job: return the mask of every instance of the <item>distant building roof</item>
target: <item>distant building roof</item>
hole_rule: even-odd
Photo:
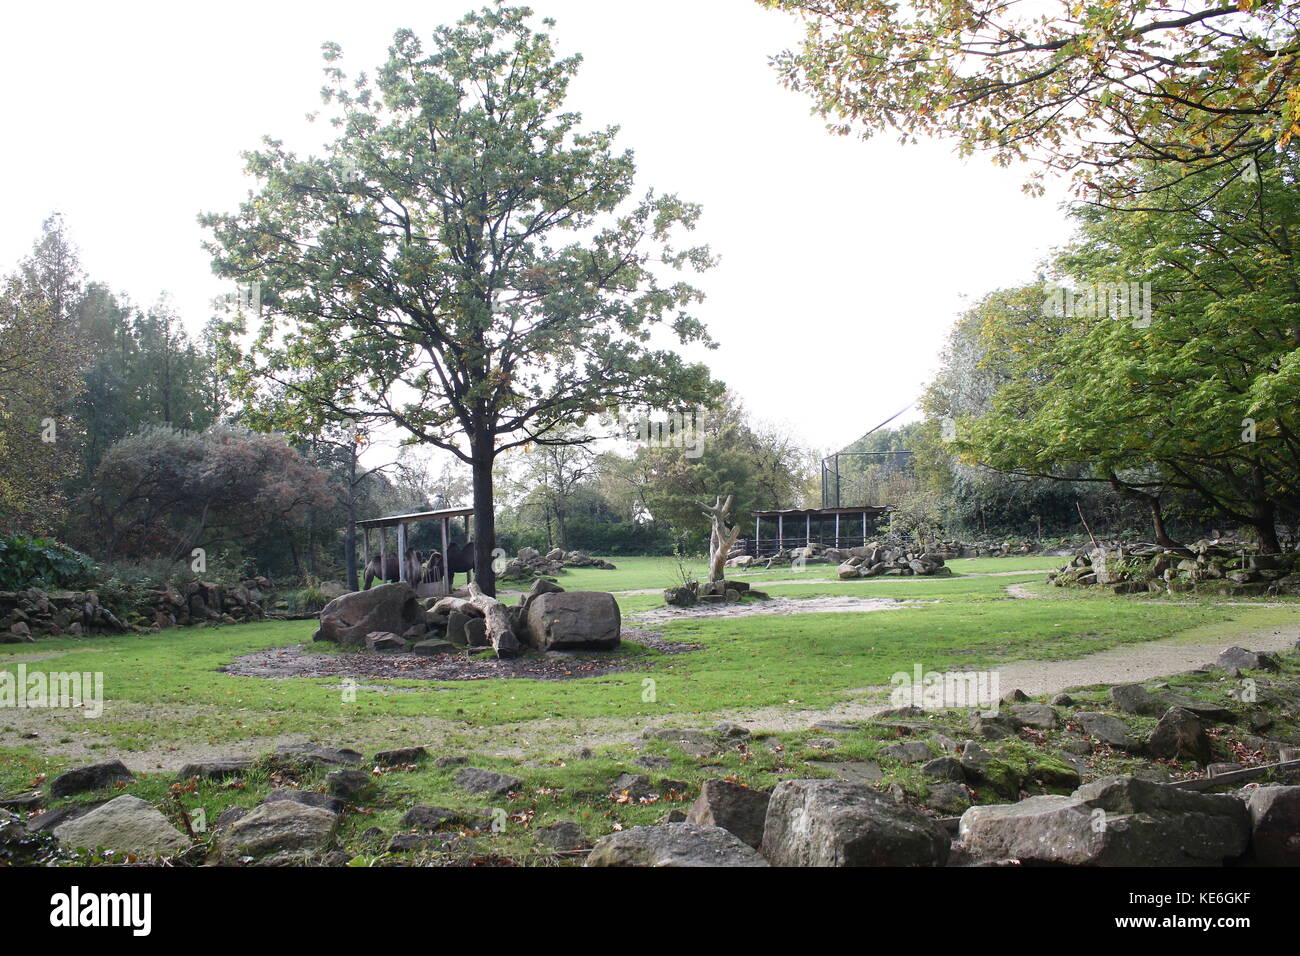
[[[884,514],[894,509],[890,506],[861,506],[857,507],[826,508],[822,509],[795,509],[760,511],[751,511],[750,515],[757,518],[772,517],[815,517],[841,515]]]
[[[356,522],[357,527],[388,527],[417,521],[443,519],[474,515],[474,508],[456,508],[414,513],[361,520]]]

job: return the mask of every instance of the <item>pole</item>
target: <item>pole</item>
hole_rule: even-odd
[[[444,578],[443,583],[446,590],[446,594],[450,595],[452,590],[452,576],[448,551],[449,533],[449,518],[443,517],[440,521],[442,552],[444,571]]]
[[[407,582],[408,577],[407,558],[407,540],[405,523],[399,522],[396,529],[397,548],[399,568],[399,576],[398,580],[402,582]]]

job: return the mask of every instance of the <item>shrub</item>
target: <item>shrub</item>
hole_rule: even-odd
[[[88,556],[51,539],[13,535],[0,535],[0,590],[19,590],[31,587],[60,588],[78,587],[87,584],[96,572],[96,566]]]

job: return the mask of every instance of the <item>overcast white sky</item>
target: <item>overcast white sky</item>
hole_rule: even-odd
[[[799,40],[797,23],[750,0],[536,0],[533,9],[558,21],[554,32],[561,54],[580,51],[586,59],[569,101],[592,125],[621,124],[621,143],[636,150],[642,185],[678,194],[705,207],[697,238],[710,243],[722,264],[699,281],[710,296],[698,312],[722,347],[707,358],[716,373],[763,419],[788,424],[808,443],[824,451],[839,448],[914,399],[932,371],[946,331],[965,303],[996,287],[1030,279],[1040,258],[1070,233],[1059,207],[1065,189],[1036,200],[1021,194],[1024,169],[998,170],[982,157],[959,161],[948,142],[903,146],[888,136],[869,142],[830,135],[803,96],[782,89],[766,58]],[[247,191],[238,154],[269,132],[304,153],[318,150],[330,128],[305,122],[305,114],[320,108],[320,42],[340,42],[346,71],[374,70],[397,27],[425,34],[476,5],[470,0],[175,3],[48,2],[6,7],[0,22],[0,89],[6,90],[0,180],[5,186],[5,215],[0,221],[0,271],[26,253],[50,211],[62,211],[89,273],[146,306],[167,290],[192,329],[200,328],[221,285],[211,276],[195,217],[201,210],[230,210]]]

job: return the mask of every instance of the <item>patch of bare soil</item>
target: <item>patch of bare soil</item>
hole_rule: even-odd
[[[902,601],[886,598],[865,598],[846,596],[802,599],[772,598],[762,601],[725,604],[702,604],[687,608],[671,607],[656,608],[634,615],[635,620],[642,625],[658,625],[678,620],[700,618],[729,618],[773,614],[780,615],[845,612],[867,612],[899,609],[910,605],[938,603],[934,601]]]
[[[259,651],[239,657],[220,670],[231,675],[276,679],[299,678],[348,678],[360,681],[393,679],[443,681],[464,681],[519,678],[554,681],[596,676],[644,666],[644,660],[636,657],[615,656],[597,651],[530,653],[515,659],[501,660],[486,655],[470,657],[458,653],[429,656],[402,654],[343,653],[314,653],[301,644]],[[696,645],[668,641],[650,632],[638,630],[625,632],[624,638],[668,654],[696,649]]]
[[[1035,599],[1045,597],[1045,595],[1034,591],[1024,584],[1012,584],[1005,586],[1006,593],[1011,597],[1017,599]]]

